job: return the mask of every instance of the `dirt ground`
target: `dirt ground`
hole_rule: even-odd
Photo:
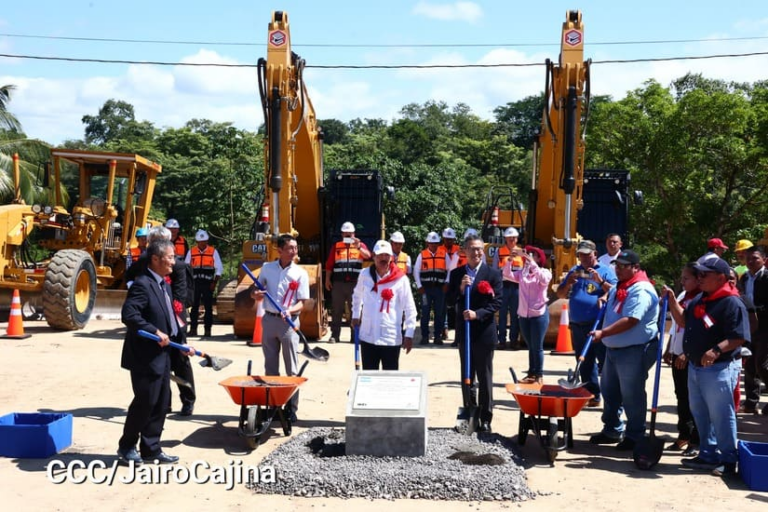
[[[70,412],[74,417],[72,447],[49,459],[0,459],[0,480],[5,510],[128,510],[132,509],[237,510],[255,506],[265,510],[316,510],[352,506],[374,511],[391,510],[393,503],[383,500],[347,500],[256,495],[240,484],[229,490],[225,484],[174,483],[143,485],[139,484],[55,483],[48,478],[46,468],[51,461],[101,461],[112,464],[131,395],[129,374],[118,366],[124,328],[119,321],[92,321],[84,331],[68,333],[53,332],[42,322],[25,322],[25,330],[33,336],[24,340],[0,339],[0,414],[15,412]],[[600,429],[600,411],[586,408],[573,419],[576,446],[560,454],[552,467],[547,460],[546,454],[532,434],[522,449],[530,487],[540,495],[530,502],[455,502],[439,503],[399,499],[394,506],[404,511],[438,508],[442,510],[617,510],[620,506],[635,510],[700,510],[716,502],[721,510],[766,510],[768,494],[750,491],[738,476],[726,480],[681,468],[679,454],[667,453],[652,471],[639,471],[628,454],[588,443],[588,436]],[[213,339],[192,342],[196,347],[235,362],[219,373],[195,365],[198,399],[193,417],[168,416],[162,441],[166,452],[180,456],[182,465],[201,460],[213,465],[254,465],[286,439],[279,427],[254,451],[249,452],[237,434],[238,407],[217,383],[227,377],[245,374],[248,360],[253,360],[255,374],[263,370],[262,350],[247,347],[244,341],[234,339],[229,326],[215,325]],[[352,344],[321,345],[332,354],[328,363],[311,362],[304,375],[310,379],[302,386],[299,420],[293,432],[317,426],[343,426],[347,391],[354,368]],[[429,381],[429,427],[452,428],[460,401],[458,353],[452,348],[418,346],[401,360],[401,369],[426,371]],[[527,367],[527,352],[498,351],[495,358],[496,408],[493,429],[504,436],[517,437],[519,413],[515,400],[503,386],[511,380],[508,367],[512,366],[522,373]],[[657,429],[672,441],[675,434],[674,398],[670,369],[664,366]],[[740,416],[740,439],[768,442],[768,416]],[[545,382],[554,384],[575,362],[570,356],[545,356]],[[179,409],[178,395],[174,386],[174,411]],[[118,477],[127,473],[127,468],[119,468]]]

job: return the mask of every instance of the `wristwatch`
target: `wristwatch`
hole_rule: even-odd
[[[714,345],[716,346],[712,347],[712,351],[718,356],[722,354],[722,351],[719,345]]]

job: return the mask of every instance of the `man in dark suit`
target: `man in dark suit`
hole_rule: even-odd
[[[177,340],[180,330],[171,301],[172,292],[165,278],[171,274],[175,260],[173,244],[167,240],[156,240],[149,244],[147,254],[149,259],[147,269],[134,280],[122,309],[122,320],[127,329],[122,352],[121,366],[130,371],[134,398],[129,407],[122,436],[119,442],[118,454],[120,462],[139,464],[145,462],[174,463],[178,461],[178,457],[165,454],[160,448],[160,437],[164,426],[166,410],[170,399],[170,340]],[[139,336],[138,330],[144,330],[157,335],[161,340],[157,342]],[[135,449],[138,441],[141,454]],[[189,347],[193,354],[195,348]]]
[[[455,305],[457,315],[456,336],[460,353],[461,369],[465,364],[465,320],[469,321],[471,377],[473,382],[476,375],[479,385],[479,404],[476,403],[474,392],[463,388],[463,393],[470,393],[471,397],[465,397],[464,403],[479,405],[480,432],[491,432],[491,424],[493,413],[493,356],[498,337],[495,315],[501,305],[503,293],[502,275],[499,270],[484,263],[484,245],[482,239],[476,235],[471,235],[465,238],[464,247],[467,259],[467,265],[458,267],[450,273],[448,295]],[[464,293],[466,286],[470,286],[470,308],[465,310]]]
[[[764,268],[767,261],[765,248],[761,245],[751,247],[746,250],[746,259],[747,271],[740,277],[738,287],[741,295],[748,297],[754,305],[757,315],[757,328],[752,334],[750,349],[753,353],[744,363],[745,387],[745,399],[739,412],[757,414],[760,397],[760,389],[759,380],[768,383],[768,269]],[[768,414],[768,406],[763,406],[763,414]]]

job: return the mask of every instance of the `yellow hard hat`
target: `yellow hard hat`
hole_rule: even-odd
[[[735,245],[735,249],[733,249],[737,252],[740,251],[744,251],[752,247],[753,247],[753,243],[751,241],[744,239],[740,240],[739,239]]]

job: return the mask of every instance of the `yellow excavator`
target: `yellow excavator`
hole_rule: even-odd
[[[277,258],[277,237],[282,234],[297,236],[300,264],[309,274],[311,299],[300,316],[301,329],[307,338],[320,338],[326,333],[328,321],[323,298],[322,266],[331,242],[331,233],[336,233],[344,220],[360,221],[356,218],[339,218],[343,215],[354,215],[349,203],[368,210],[366,214],[378,220],[367,223],[380,230],[382,225],[381,180],[376,171],[350,172],[332,171],[328,187],[324,186],[322,150],[322,132],[304,80],[305,61],[291,50],[290,28],[287,13],[275,10],[268,28],[267,57],[258,60],[259,89],[265,122],[265,180],[259,219],[252,231],[252,239],[244,242],[242,247],[243,261],[257,276],[262,265]],[[222,289],[217,298],[217,317],[219,321],[233,321],[235,336],[252,338],[256,314],[250,294],[252,281],[239,266],[238,279]],[[351,184],[354,193],[376,188],[379,200],[366,202],[365,195],[354,195],[343,186]],[[345,197],[338,197],[332,191],[342,191]],[[381,236],[377,231],[373,241]]]
[[[112,316],[118,314],[125,296],[123,279],[127,252],[136,244],[135,231],[149,223],[149,211],[157,175],[161,172],[161,166],[136,154],[51,149],[51,160],[42,168],[41,185],[51,190],[48,204],[26,205],[20,196],[18,156],[14,156],[13,167],[16,194],[13,204],[0,206],[0,291],[3,306],[8,307],[13,290],[19,290],[26,317],[41,313],[52,328],[64,330],[82,329],[93,315]],[[62,185],[62,176],[69,172],[77,172],[79,187],[67,206]]]

